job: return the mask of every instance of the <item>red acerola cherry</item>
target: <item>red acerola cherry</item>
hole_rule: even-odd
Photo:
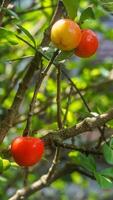
[[[44,150],[44,142],[40,139],[28,136],[25,137],[21,136],[16,138],[12,141],[11,146],[11,152],[14,159],[16,163],[20,165],[21,166],[31,166],[37,163],[37,162],[41,160]]]
[[[78,57],[86,58],[91,56],[95,53],[97,49],[99,44],[97,36],[92,30],[82,30],[82,37],[80,42],[78,46],[75,50],[75,55],[80,56]]]

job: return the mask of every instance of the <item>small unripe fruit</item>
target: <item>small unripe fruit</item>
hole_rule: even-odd
[[[75,50],[75,55],[79,56],[80,57],[86,58],[92,56],[94,53],[95,55],[95,53],[97,49],[99,44],[97,36],[93,31],[88,29],[89,30],[82,30],[82,35],[81,40],[78,46]]]
[[[25,166],[26,167],[31,166],[35,164],[41,160],[44,150],[44,142],[40,139],[28,136],[25,137],[21,136],[16,138],[12,141],[11,146],[11,153],[16,163],[21,166]]]
[[[62,19],[58,20],[52,27],[51,32],[51,40],[56,46],[57,47],[62,50],[67,51],[75,49],[78,45],[81,39],[81,30],[78,24],[73,21],[69,19]]]

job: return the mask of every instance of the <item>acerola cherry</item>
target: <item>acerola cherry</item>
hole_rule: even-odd
[[[75,55],[80,56],[78,57],[82,57],[84,58],[92,56],[96,51],[98,47],[99,44],[97,36],[92,30],[82,30],[82,37],[80,42],[78,46],[75,50]]]
[[[12,141],[11,146],[11,152],[14,159],[16,163],[20,165],[21,166],[31,166],[37,163],[37,162],[41,160],[44,150],[44,142],[40,139],[28,136],[25,137],[21,136],[16,138]]]
[[[52,27],[51,32],[51,40],[56,46],[57,47],[62,50],[67,51],[72,50],[77,47],[80,41],[81,37],[81,30],[78,24],[73,21],[69,19],[62,19],[58,20]]]

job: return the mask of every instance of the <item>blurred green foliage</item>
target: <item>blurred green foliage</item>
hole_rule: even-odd
[[[88,104],[93,112],[102,113],[111,108],[113,104],[113,57],[109,55],[109,50],[107,44],[104,49],[100,48],[104,41],[110,41],[113,45],[113,28],[109,22],[113,19],[112,15],[113,11],[113,1],[107,1],[90,0],[86,1],[82,0],[78,1],[75,8],[75,1],[63,1],[69,16],[82,25],[81,28],[93,29],[98,35],[100,42],[100,46],[97,52],[97,54],[90,58],[86,59],[80,59],[72,54],[72,52],[67,53],[63,51],[55,61],[58,62],[63,63],[65,71],[69,74],[73,81],[82,92]],[[57,4],[57,0],[36,0],[34,5],[31,3],[30,7],[23,8],[17,4],[11,9],[10,7],[1,11],[4,13],[3,24],[2,22],[3,28],[0,28],[0,120],[2,120],[13,102],[18,86],[26,72],[29,64],[36,51],[36,47],[40,50],[40,44],[44,34],[44,30],[49,26],[52,16]],[[32,118],[32,130],[34,130],[34,134],[38,137],[38,132],[40,133],[47,130],[57,130],[57,120],[56,113],[57,115],[56,94],[56,70],[53,65],[49,78],[45,79],[37,96],[37,102],[34,110],[35,114]],[[23,173],[20,168],[11,166],[13,161],[10,158],[10,163],[7,171],[2,170],[7,167],[3,167],[3,159],[0,158],[0,168],[3,172],[0,177],[0,199],[5,200],[9,198],[17,189],[22,187],[23,185],[22,179]],[[7,148],[14,137],[21,135],[25,127],[26,118],[29,106],[34,90],[35,82],[37,78],[37,74],[35,74],[29,86],[19,111],[19,116],[15,125],[10,130],[8,135],[1,146],[2,149]],[[69,111],[66,118],[65,127],[74,125],[85,117],[90,116],[79,96],[73,90],[70,101]],[[77,185],[81,185],[84,189],[88,187],[88,181],[77,172],[73,172],[68,178],[60,179],[53,183],[52,182],[52,187],[57,189],[61,194],[61,200],[67,200],[67,196],[65,194],[65,187],[71,182]],[[84,165],[86,170],[94,170],[94,174],[97,180],[104,189],[107,184],[111,180],[105,177],[105,171],[102,175],[97,172],[95,168],[95,162],[93,158],[85,156],[80,156],[78,160],[79,165]],[[61,99],[62,109],[62,120],[64,118],[66,111],[70,88],[70,84],[62,74],[62,81],[61,85],[62,93]],[[33,170],[33,174],[31,169],[29,177],[29,182],[31,183],[36,180],[41,176],[39,165]],[[41,50],[43,54],[50,58],[54,50],[54,47],[51,43],[50,46]],[[109,155],[113,154],[111,147],[104,146],[104,154],[106,162],[110,160]],[[90,193],[88,199],[89,200],[99,199],[95,194]],[[43,57],[42,64],[45,68],[48,63],[47,59]],[[37,194],[30,198],[30,200],[38,199],[38,194]],[[113,120],[108,125],[113,128]],[[46,160],[44,161],[45,165],[50,161]],[[41,170],[45,172],[45,169]]]

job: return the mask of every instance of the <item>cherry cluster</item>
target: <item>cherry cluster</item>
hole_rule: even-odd
[[[51,30],[51,40],[55,45],[58,48],[64,51],[70,51],[74,49],[75,56],[76,55],[80,57],[85,58],[92,56],[95,53],[97,49],[99,44],[97,36],[93,31],[89,29],[81,30],[78,24],[75,22],[69,19],[61,19],[54,23]]]

